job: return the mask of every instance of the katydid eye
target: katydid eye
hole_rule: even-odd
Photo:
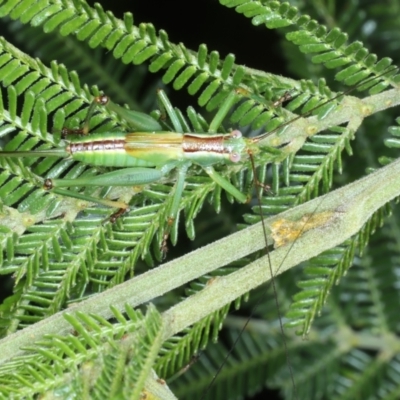
[[[230,135],[232,138],[237,139],[242,137],[242,133],[238,130],[235,130],[231,132]]]
[[[239,153],[235,152],[233,153],[231,153],[229,159],[230,157],[230,161],[235,163],[240,161],[241,157]]]

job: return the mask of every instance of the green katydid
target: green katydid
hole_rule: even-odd
[[[109,218],[113,222],[129,208],[127,203],[90,196],[61,188],[75,187],[134,186],[147,184],[158,181],[175,169],[178,175],[172,193],[172,198],[168,216],[168,226],[171,226],[177,215],[188,168],[193,164],[200,166],[214,181],[240,202],[245,203],[249,198],[212,167],[217,164],[235,164],[260,151],[257,144],[261,137],[250,139],[243,137],[239,129],[223,134],[185,133],[175,115],[171,105],[162,91],[159,96],[172,120],[174,131],[168,131],[156,120],[150,116],[123,108],[110,102],[107,96],[95,97],[89,109],[82,129],[71,130],[63,129],[63,135],[77,134],[63,147],[48,150],[26,151],[0,151],[0,157],[51,157],[70,158],[90,165],[120,168],[110,172],[88,178],[62,179],[44,179],[43,184],[44,188],[57,194],[85,200],[119,209]],[[108,107],[138,131],[131,133],[112,132],[98,134],[89,132],[89,122],[97,105]],[[236,92],[231,92],[226,100],[231,106],[237,98]],[[164,246],[169,233],[167,227],[163,242]]]
[[[28,151],[0,151],[0,157],[56,157],[74,160],[90,165],[119,168],[115,170],[95,176],[70,179],[39,179],[45,189],[57,194],[84,200],[119,209],[109,218],[112,222],[129,207],[125,202],[105,199],[70,190],[62,189],[72,187],[100,187],[133,186],[144,185],[159,181],[170,174],[173,169],[177,171],[176,182],[171,193],[171,202],[167,218],[169,226],[174,221],[177,215],[188,169],[193,164],[201,167],[213,181],[241,203],[247,202],[250,198],[214,169],[216,165],[233,165],[242,163],[261,154],[272,152],[265,157],[269,162],[284,153],[277,149],[262,145],[262,141],[282,127],[290,124],[300,118],[311,114],[314,110],[322,108],[343,95],[342,93],[320,104],[304,114],[294,118],[270,131],[253,138],[247,138],[237,129],[229,133],[216,133],[217,129],[239,98],[238,94],[246,93],[245,90],[232,90],[226,97],[219,111],[210,124],[208,133],[191,133],[183,127],[182,121],[162,90],[158,95],[160,102],[167,112],[172,124],[172,128],[146,114],[126,109],[111,102],[107,96],[96,96],[89,107],[82,129],[63,129],[62,133],[64,137],[70,134],[76,134],[62,147],[52,149]],[[106,107],[117,114],[135,132],[129,133],[121,132],[89,133],[89,123],[98,105]],[[272,103],[274,107],[290,99],[290,93],[285,92],[282,98]],[[385,70],[381,75],[392,71]],[[376,75],[371,80],[377,79]]]
[[[238,98],[236,92],[232,91],[226,98],[224,105],[211,123],[209,133],[185,133],[179,118],[163,92],[159,92],[160,99],[168,113],[174,129],[166,132],[165,125],[148,115],[127,109],[114,104],[105,96],[95,97],[88,110],[82,129],[62,129],[63,136],[76,133],[63,147],[46,150],[22,151],[0,151],[0,157],[55,157],[71,159],[95,166],[113,167],[119,169],[89,178],[59,179],[42,179],[43,188],[57,194],[84,200],[119,209],[110,218],[112,222],[128,208],[127,203],[91,196],[62,188],[74,187],[135,186],[156,182],[165,177],[174,169],[178,171],[176,183],[172,193],[172,200],[168,217],[170,221],[175,220],[179,207],[179,202],[184,186],[187,169],[193,164],[200,166],[215,182],[240,202],[245,203],[250,199],[214,169],[215,165],[239,164],[260,153],[260,142],[277,130],[252,138],[245,138],[238,129],[228,133],[215,133],[215,128],[219,125]],[[89,123],[97,105],[105,106],[120,116],[135,131],[131,133],[117,132],[99,133],[89,133]],[[274,149],[275,155],[280,154],[280,150]],[[285,92],[284,101],[288,98]],[[324,103],[317,107],[323,107]],[[293,119],[286,124],[292,123]]]

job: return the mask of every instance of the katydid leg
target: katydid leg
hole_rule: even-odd
[[[167,249],[166,243],[168,239],[172,226],[177,216],[179,209],[180,202],[185,184],[186,174],[189,167],[192,164],[188,162],[177,167],[178,172],[177,176],[177,180],[174,186],[173,190],[171,203],[169,207],[168,216],[167,227],[164,232],[162,244],[161,248],[163,253],[166,253]]]
[[[77,179],[46,179],[44,183],[44,188],[57,194],[83,200],[118,209],[110,218],[110,222],[115,222],[116,219],[129,209],[129,205],[120,201],[114,201],[95,197],[69,190],[60,189],[64,187],[71,187],[94,186],[98,187],[107,186],[131,186],[147,184],[160,180],[169,170],[167,167],[161,170],[148,168],[125,168],[96,176],[76,178]],[[174,167],[171,164],[170,168]]]
[[[136,167],[134,168],[126,168],[120,169],[99,175],[95,176],[77,178],[73,179],[48,179],[48,184],[44,184],[50,188],[80,186],[78,187],[87,186],[94,186],[98,187],[107,186],[131,186],[147,184],[160,180],[168,171],[151,168],[142,168]]]
[[[87,114],[83,123],[82,128],[75,129],[63,128],[62,131],[62,137],[65,138],[71,134],[88,135],[90,131],[90,121],[97,107],[104,107],[116,113],[119,117],[127,122],[134,131],[152,132],[163,131],[162,126],[154,118],[147,114],[133,110],[130,110],[115,104],[111,102],[108,96],[103,95],[95,97],[89,107]]]
[[[126,121],[130,126],[130,127],[136,131],[152,132],[163,131],[162,126],[154,118],[147,114],[137,111],[128,109],[120,106],[112,102],[106,95],[96,97],[91,104],[94,104],[93,109],[98,105],[101,105],[114,112],[122,119]],[[89,128],[89,123],[91,115],[88,114],[85,120],[84,127]],[[91,109],[90,107],[89,113]]]
[[[105,96],[98,96],[93,99],[89,106],[82,128],[72,129],[66,128],[64,127],[61,132],[61,134],[64,139],[69,135],[73,134],[84,135],[88,135],[90,130],[90,121],[97,106],[106,104],[108,98]]]
[[[234,197],[241,203],[245,203],[249,201],[249,197],[244,194],[237,189],[233,184],[219,174],[210,166],[206,167],[204,167],[204,169],[211,178],[215,182],[219,185]]]
[[[54,189],[46,185],[45,181],[45,188],[51,192],[61,196],[65,196],[69,197],[83,200],[89,202],[95,203],[109,207],[113,208],[117,208],[120,210],[128,210],[128,205],[121,201],[116,201],[104,199],[84,194],[84,193],[75,192],[70,190],[55,188]]]

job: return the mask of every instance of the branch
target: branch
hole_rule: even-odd
[[[260,145],[264,146],[279,147],[295,140],[299,149],[307,138],[334,126],[338,126],[353,120],[362,120],[366,117],[392,107],[400,105],[400,88],[396,88],[384,92],[361,99],[351,96],[346,96],[340,106],[336,108],[334,112],[330,113],[327,117],[319,120],[314,116],[307,118],[299,118],[289,124],[285,128],[284,132],[269,136],[260,142]]]

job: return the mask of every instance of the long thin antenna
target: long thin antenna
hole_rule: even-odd
[[[332,98],[327,100],[308,111],[282,124],[278,127],[269,132],[266,132],[252,139],[253,143],[257,143],[263,140],[274,133],[279,129],[283,128],[302,118],[308,117],[316,110],[337,99],[353,91],[358,87],[378,78],[392,72],[396,71],[398,68],[397,66],[393,66],[393,68],[390,67],[386,68],[386,71],[382,73],[361,82],[353,86],[347,90],[338,94]]]
[[[263,233],[265,241],[265,251],[268,261],[269,272],[271,277],[271,284],[273,288],[275,303],[278,315],[280,330],[284,348],[286,360],[289,371],[293,389],[294,399],[297,400],[297,389],[294,377],[293,369],[290,360],[288,348],[284,332],[284,329],[282,319],[282,314],[280,308],[275,280],[275,278],[272,267],[272,262],[270,256],[268,238],[265,222],[263,216],[263,212],[261,204],[261,197],[260,192],[256,190],[261,221]],[[206,395],[213,385],[219,374],[222,370],[248,325],[255,313],[263,298],[259,297],[244,325],[242,327],[218,368],[212,379],[202,395],[201,400],[204,400]],[[252,165],[254,186],[257,187],[259,183],[256,177],[256,169],[253,156],[249,151],[249,157]]]
[[[275,303],[278,315],[281,334],[285,353],[286,361],[289,371],[293,389],[293,399],[298,400],[297,388],[294,376],[293,368],[290,360],[289,353],[282,320],[282,314],[280,308],[274,274],[269,250],[268,237],[262,209],[260,192],[256,190],[263,233],[265,240],[265,251],[268,261],[269,270],[275,299]],[[398,69],[395,65],[393,68],[388,67],[383,73],[366,80],[339,94],[315,107],[311,110],[294,118],[275,129],[253,138],[253,143],[257,143],[280,129],[294,122],[299,119],[311,115],[315,110],[320,108],[332,101],[351,92],[361,85],[363,85],[386,74],[393,72]],[[262,297],[259,297],[249,316],[218,368],[212,379],[203,393],[201,400],[204,400],[207,394],[215,382],[219,374],[226,364],[233,351],[243,334],[261,302]],[[256,168],[253,155],[249,152],[249,157],[253,172],[253,180],[255,186],[259,185],[256,176]],[[292,243],[285,258],[281,261],[281,265],[277,269],[278,272],[288,254],[298,238],[295,238]],[[299,238],[302,234],[304,229],[308,221],[305,221],[304,226],[298,233]],[[311,214],[309,218],[313,216]],[[320,203],[317,208],[321,205]]]
[[[297,400],[297,389],[294,377],[293,369],[291,363],[287,343],[285,336],[283,324],[282,319],[282,315],[278,299],[278,295],[275,280],[275,278],[272,267],[272,263],[268,246],[268,238],[267,233],[261,202],[261,196],[260,191],[256,190],[257,198],[261,221],[262,228],[265,241],[265,251],[268,261],[268,265],[271,278],[271,284],[273,289],[275,301],[279,322],[280,329],[283,343],[284,347],[286,360],[289,371],[293,389],[293,398]],[[259,185],[258,184],[256,176],[256,169],[254,160],[253,156],[250,152],[249,155],[253,171],[253,178],[255,186]],[[262,297],[259,297],[247,321],[248,322],[252,317],[259,305],[261,301]]]

